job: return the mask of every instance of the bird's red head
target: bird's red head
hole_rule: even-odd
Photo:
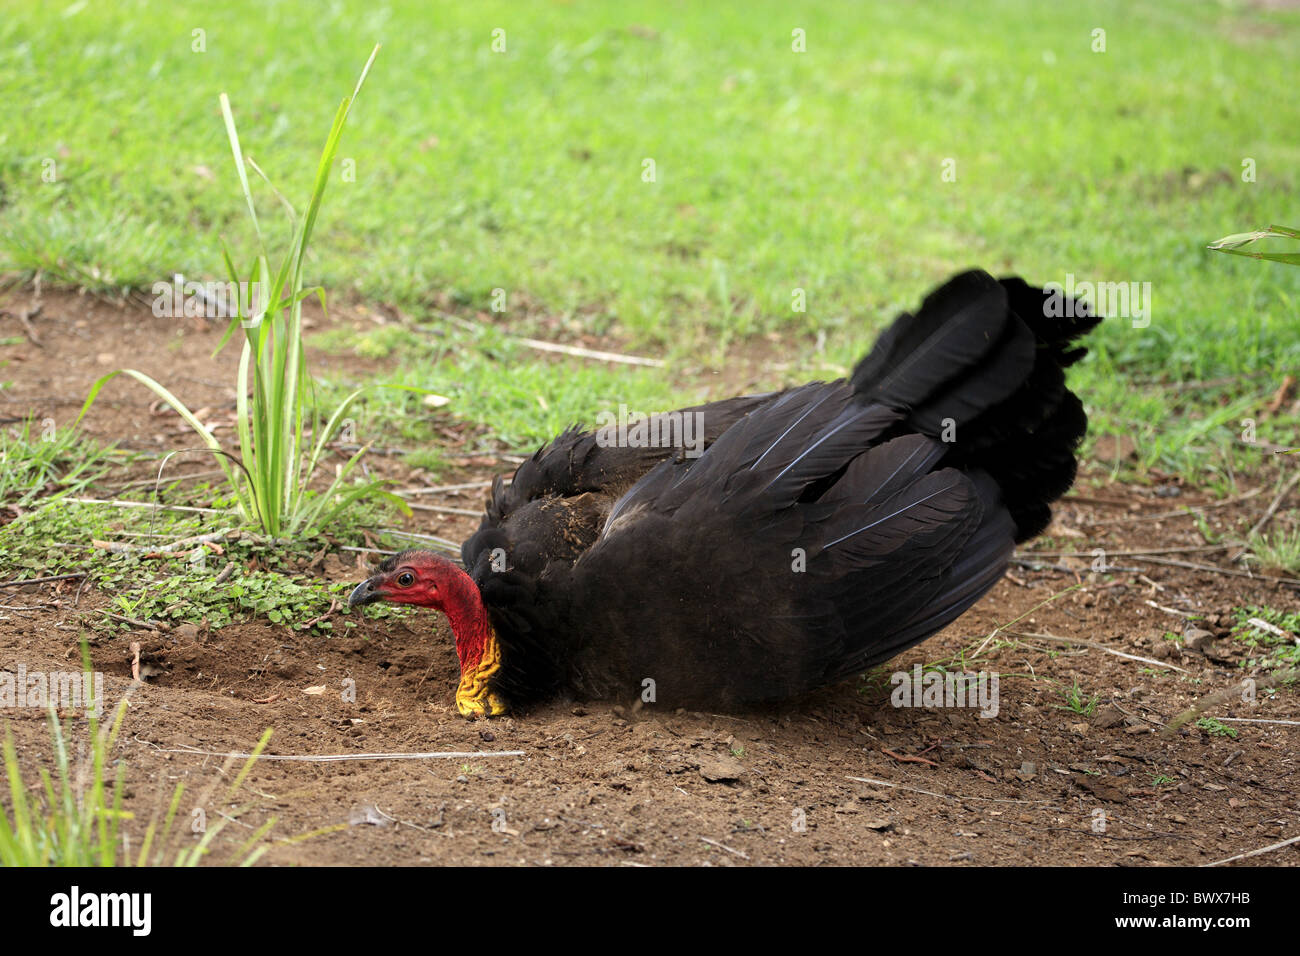
[[[373,569],[370,577],[355,588],[349,598],[349,604],[353,606],[381,601],[410,604],[447,611],[447,600],[454,592],[455,577],[465,575],[455,564],[429,551],[411,550],[389,557]]]
[[[506,705],[490,687],[490,679],[501,667],[500,647],[478,588],[473,579],[454,563],[429,551],[410,550],[389,557],[375,568],[370,577],[355,588],[349,598],[349,605],[354,606],[383,601],[416,605],[443,611],[449,618],[461,667],[461,678],[455,699],[460,713],[466,717],[495,716],[506,713]]]

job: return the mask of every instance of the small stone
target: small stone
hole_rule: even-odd
[[[733,757],[726,755],[706,754],[700,756],[698,767],[700,774],[706,781],[717,783],[738,780],[744,772],[744,767]]]
[[[1121,725],[1126,721],[1124,716],[1114,705],[1107,705],[1099,708],[1092,719],[1092,726],[1102,729],[1110,729]]]

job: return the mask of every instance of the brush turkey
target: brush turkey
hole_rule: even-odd
[[[465,569],[428,551],[409,551],[387,558],[350,596],[352,606],[382,600],[433,607],[448,615],[462,669],[456,704],[465,716],[491,716],[553,696],[630,699],[724,708],[788,697],[856,674],[893,657],[954,621],[1001,578],[1015,545],[1040,533],[1050,521],[1050,504],[1070,487],[1087,418],[1078,397],[1066,388],[1065,369],[1086,352],[1073,341],[1097,323],[1084,306],[1014,279],[973,271],[954,277],[890,326],[848,379],[711,403],[656,418],[666,434],[688,419],[702,424],[702,454],[691,455],[683,443],[612,441],[600,431],[567,430],[518,467],[510,484],[495,481],[480,527],[461,548]]]

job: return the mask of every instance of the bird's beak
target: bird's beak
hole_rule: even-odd
[[[358,585],[351,593],[348,599],[349,608],[372,603],[385,599],[386,594],[377,588],[373,579],[368,579]]]

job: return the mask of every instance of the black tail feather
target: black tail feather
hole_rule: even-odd
[[[1050,504],[1070,487],[1076,473],[1075,451],[1086,430],[1086,415],[1077,397],[1066,388],[1065,369],[1087,353],[1073,341],[1100,322],[1079,301],[1070,309],[1050,309],[1051,294],[1014,277],[995,280],[986,273],[974,271],[961,274],[927,297],[916,316],[902,315],[854,370],[853,386],[861,396],[908,412],[890,434],[913,431],[948,442],[950,448],[940,465],[986,471],[996,480],[1016,524],[1017,542],[1039,534],[1050,520]]]

